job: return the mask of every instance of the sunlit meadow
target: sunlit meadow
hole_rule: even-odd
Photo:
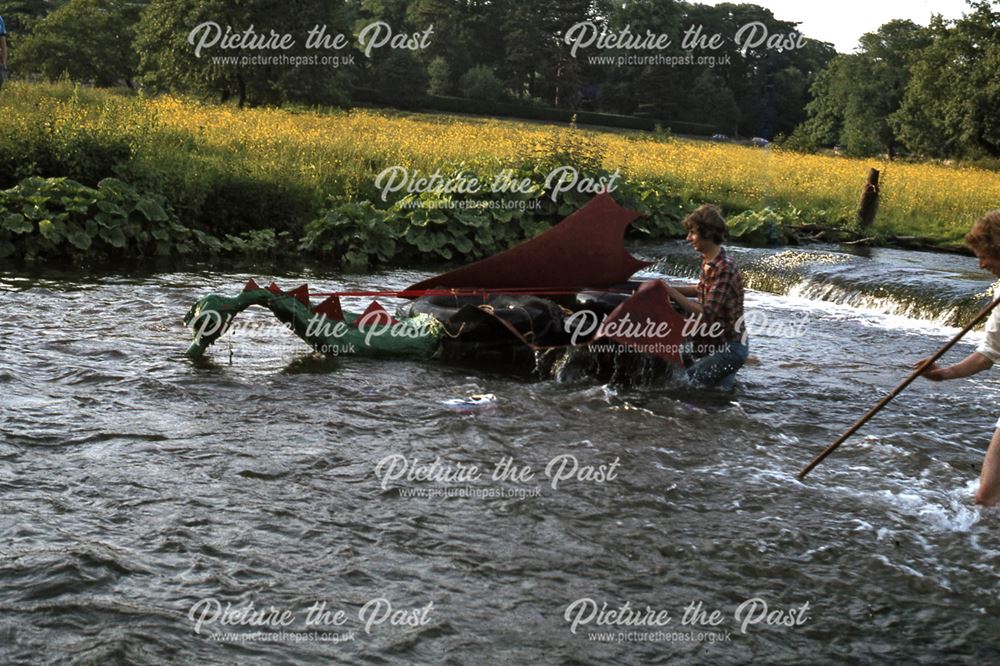
[[[921,235],[954,244],[981,213],[1000,205],[1000,174],[986,170],[925,163],[908,163],[816,155],[630,132],[597,131],[523,122],[425,114],[409,114],[361,109],[328,112],[296,111],[268,108],[244,109],[169,96],[149,98],[71,86],[18,83],[4,89],[0,134],[7,137],[42,132],[68,145],[82,137],[126,139],[137,173],[184,169],[186,178],[197,178],[200,169],[224,170],[265,182],[293,183],[297,190],[310,192],[316,206],[329,194],[371,199],[375,173],[392,164],[424,172],[453,169],[459,162],[480,173],[540,160],[553,138],[575,131],[607,171],[620,170],[623,180],[645,180],[691,200],[722,203],[729,211],[788,205],[801,209],[828,211],[830,221],[851,217],[869,167],[881,170],[882,198],[877,228],[888,233]]]

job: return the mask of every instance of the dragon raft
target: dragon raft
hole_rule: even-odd
[[[186,355],[201,358],[209,346],[228,330],[235,316],[252,305],[265,307],[316,352],[337,356],[349,354],[437,359],[447,362],[495,367],[561,379],[589,376],[625,384],[650,383],[670,376],[681,364],[683,319],[670,302],[665,285],[658,280],[632,281],[635,272],[649,265],[631,256],[623,247],[624,230],[640,214],[623,209],[606,192],[537,237],[491,257],[420,282],[398,292],[376,292],[408,300],[393,316],[375,300],[361,313],[352,313],[341,306],[341,297],[362,296],[368,292],[326,293],[326,298],[314,306],[307,284],[287,291],[272,283],[262,288],[252,278],[241,293],[233,297],[210,295],[199,300],[183,319],[194,335]]]

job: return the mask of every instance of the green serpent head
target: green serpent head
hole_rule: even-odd
[[[231,320],[241,310],[236,307],[235,299],[214,295],[210,295],[201,299],[193,305],[183,319],[185,326],[191,328],[193,333],[193,339],[186,353],[189,358],[197,358],[203,355],[208,346],[215,342],[229,327]]]

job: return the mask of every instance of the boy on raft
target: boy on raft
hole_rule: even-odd
[[[749,354],[748,339],[743,319],[744,291],[742,275],[732,259],[722,246],[726,232],[726,225],[720,209],[715,205],[704,204],[685,218],[683,223],[688,230],[687,239],[702,258],[700,278],[697,286],[667,287],[670,297],[694,318],[694,334],[689,338],[693,362],[687,369],[689,379],[697,385],[730,389],[734,386],[737,371],[742,367]]]

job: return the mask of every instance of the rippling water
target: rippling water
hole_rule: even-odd
[[[706,663],[837,661],[877,663],[991,660],[1000,656],[997,512],[972,506],[982,456],[996,420],[1000,383],[994,373],[940,385],[919,381],[800,484],[796,471],[909,372],[908,365],[940,346],[956,329],[878,305],[823,302],[808,294],[751,292],[752,358],[734,395],[692,391],[681,385],[628,394],[597,384],[538,382],[430,363],[315,357],[296,337],[271,327],[263,309],[240,316],[263,326],[217,342],[205,364],[184,358],[188,337],[179,319],[200,295],[238,292],[249,273],[181,273],[136,277],[0,277],[0,662],[189,663],[660,663],[673,660]],[[446,483],[378,479],[375,466],[389,455],[489,470],[504,458],[536,472],[529,481]],[[937,257],[923,270],[921,254],[849,259],[886,276],[897,269],[932,291],[939,270],[964,275],[963,299],[991,285],[967,257]],[[600,606],[666,610],[672,618],[655,641],[617,633],[658,629],[580,623],[574,633],[564,614],[574,601],[590,598]],[[290,609],[295,621],[274,641],[246,639],[260,628],[206,621],[196,634],[191,607],[207,598],[238,608]],[[399,271],[368,276],[307,275],[316,289],[399,288],[425,275]],[[569,455],[583,465],[617,464],[613,480],[566,480],[553,489],[543,470],[553,458]],[[754,597],[776,610],[806,609],[798,626],[739,625],[734,609]],[[313,640],[303,624],[310,606],[345,611],[345,624],[318,628],[343,642]],[[407,491],[449,486],[512,494],[504,497],[406,497]],[[495,406],[477,412],[453,412],[442,401],[485,391],[497,395]],[[722,613],[719,627],[681,626],[684,609],[692,602]],[[406,612],[366,629],[359,613],[376,598]],[[252,275],[294,287],[302,275]],[[973,349],[975,332],[948,357],[954,361]],[[658,257],[677,249],[647,246],[639,252]],[[935,297],[945,298],[956,286],[943,283]],[[804,325],[803,339],[787,334]]]

